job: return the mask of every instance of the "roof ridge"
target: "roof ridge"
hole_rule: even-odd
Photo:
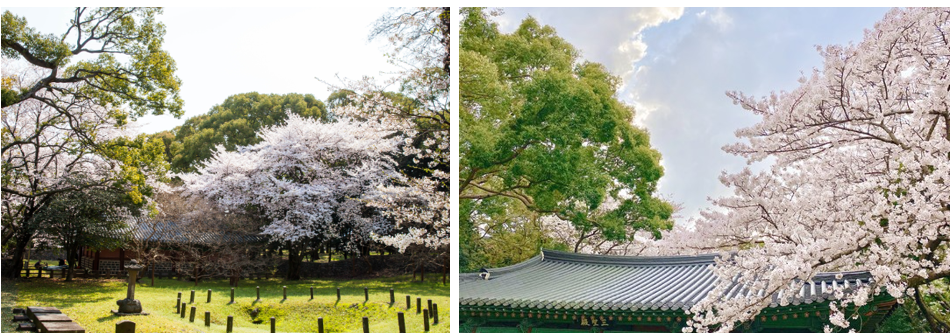
[[[545,256],[545,262],[557,261],[586,264],[630,266],[654,266],[687,265],[713,264],[715,259],[721,255],[716,253],[710,254],[693,255],[671,256],[631,256],[609,255],[586,254],[543,249]]]

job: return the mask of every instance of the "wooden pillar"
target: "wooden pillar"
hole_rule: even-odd
[[[94,255],[93,265],[93,269],[94,271],[98,271],[99,270],[100,262],[100,251],[96,251]]]
[[[125,250],[121,248],[119,250],[119,270],[122,271],[124,270],[125,256]]]

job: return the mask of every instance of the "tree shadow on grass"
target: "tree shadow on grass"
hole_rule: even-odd
[[[125,297],[126,284],[118,282],[107,282],[83,279],[75,279],[71,282],[55,279],[33,279],[17,283],[20,301],[33,305],[50,306],[62,309],[106,301],[118,300]]]

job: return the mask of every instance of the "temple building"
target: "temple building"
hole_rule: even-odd
[[[126,248],[106,249],[99,250],[86,247],[80,248],[80,268],[99,274],[111,276],[125,276],[125,265],[133,259],[138,258],[130,238],[143,242],[147,242],[159,247],[160,252],[168,258],[154,266],[157,272],[174,272],[174,266],[179,260],[176,248],[184,244],[254,244],[266,242],[266,237],[259,235],[239,234],[224,232],[210,232],[196,228],[192,226],[172,221],[160,221],[141,225],[130,225],[126,232],[119,233],[114,237],[107,238],[127,241]],[[142,272],[143,276],[152,270],[151,266]]]
[[[681,332],[690,318],[685,311],[706,296],[718,278],[709,270],[718,255],[652,257],[592,255],[543,250],[540,254],[519,264],[460,275],[460,332]],[[778,293],[773,296],[773,303],[753,319],[737,327],[734,332],[823,332],[823,326],[829,324],[829,303],[834,289],[839,288],[846,292],[870,283],[871,275],[867,272],[821,273],[805,283],[798,293]],[[885,293],[875,297],[866,306],[849,308],[860,310],[859,318],[851,321],[854,331],[872,332],[895,306],[896,300]],[[737,284],[725,293],[725,297],[747,295],[747,291]],[[781,295],[790,299],[780,301]]]

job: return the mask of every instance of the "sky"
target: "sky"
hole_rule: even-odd
[[[177,119],[169,115],[144,117],[137,120],[141,131],[147,133],[169,130],[183,123],[187,118],[205,113],[231,95],[250,92],[285,94],[290,93],[312,94],[323,102],[333,90],[315,77],[337,85],[341,83],[337,78],[358,79],[363,76],[379,76],[381,71],[390,72],[397,69],[388,63],[384,54],[388,50],[384,40],[368,41],[368,34],[374,22],[386,11],[386,7],[368,8],[186,8],[166,7],[158,19],[166,25],[164,49],[176,60],[177,75],[182,81],[180,96],[184,101],[185,115]],[[74,8],[3,8],[27,19],[29,25],[42,33],[61,34],[67,30]]]
[[[737,173],[748,164],[745,159],[725,153],[721,147],[740,141],[734,135],[735,130],[755,124],[760,119],[736,105],[725,95],[725,91],[739,91],[759,98],[775,91],[795,89],[800,76],[822,66],[822,58],[815,47],[862,41],[864,29],[871,28],[889,10],[882,8],[664,8],[505,8],[502,16],[495,18],[503,32],[513,32],[527,15],[531,15],[541,23],[554,27],[558,34],[580,50],[584,59],[602,63],[625,82],[617,97],[636,108],[635,124],[650,131],[652,146],[661,152],[665,175],[659,182],[659,194],[683,207],[676,219],[677,225],[690,225],[689,220],[711,205],[709,199],[730,195],[730,190],[721,184],[718,178],[722,172]],[[754,169],[765,167],[766,163],[756,163]]]

